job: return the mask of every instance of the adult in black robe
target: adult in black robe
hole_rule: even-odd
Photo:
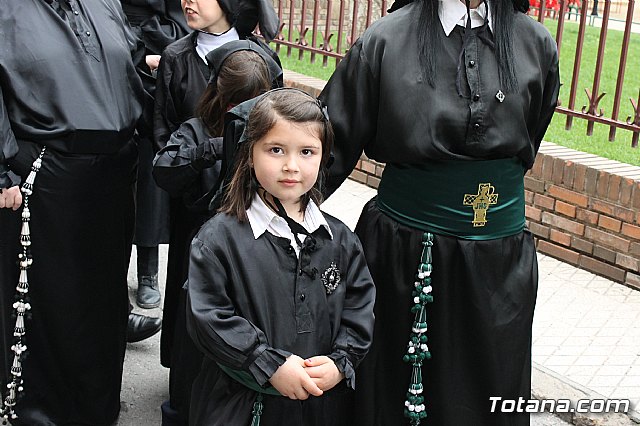
[[[271,377],[292,353],[304,358],[326,354],[346,376],[343,381],[320,397],[311,396],[306,400],[292,400],[282,396],[264,395],[261,426],[295,426],[312,424],[342,426],[351,426],[349,414],[353,404],[354,370],[367,352],[373,330],[372,306],[375,290],[358,239],[343,223],[324,213],[331,235],[323,225],[310,234],[315,240],[315,246],[304,243],[298,259],[289,238],[276,236],[266,231],[256,238],[249,222],[240,223],[236,218],[227,214],[219,214],[207,222],[193,240],[191,251],[188,282],[187,323],[190,335],[205,355],[200,373],[194,382],[189,424],[213,426],[245,426],[251,423],[252,407],[258,393],[228,376],[219,365],[244,372],[259,386],[267,387]],[[330,271],[341,278],[334,292],[325,289]],[[305,270],[317,269],[317,274],[299,273],[302,257],[310,261]]]
[[[520,165],[520,187],[525,169],[530,168],[556,105],[559,85],[557,46],[547,30],[509,1],[489,0],[495,31],[511,30],[513,76],[517,77],[517,86],[507,91],[496,52],[500,44],[487,23],[477,28],[456,26],[447,37],[438,16],[438,2],[426,0],[410,3],[374,23],[351,48],[319,97],[326,103],[336,135],[336,160],[330,171],[329,186],[332,191],[348,176],[363,152],[370,158],[384,163],[399,176],[412,169],[428,173],[435,163],[445,168],[474,165],[481,161],[510,161]],[[530,397],[531,357],[531,329],[537,289],[537,265],[533,236],[525,228],[497,238],[473,238],[412,226],[381,210],[379,197],[366,204],[356,229],[378,290],[373,348],[357,372],[355,424],[373,426],[410,424],[403,411],[413,404],[405,404],[412,379],[412,364],[402,360],[416,349],[408,345],[416,314],[410,310],[417,301],[412,293],[423,252],[424,231],[435,233],[430,263],[433,303],[426,303],[427,339],[431,358],[422,362],[423,394],[427,417],[411,424],[445,425],[529,425],[528,414],[490,413],[490,396],[514,399]],[[414,186],[408,191],[398,187],[410,215],[429,214],[440,200],[412,211],[421,199],[458,178],[445,172],[420,187]],[[436,36],[425,40],[431,52],[432,70],[425,65],[425,51],[420,43],[420,27]],[[524,201],[517,212],[524,228]],[[384,170],[380,189],[385,188],[388,169]],[[455,199],[466,189],[453,187]],[[442,219],[445,227],[451,223],[445,214]]]
[[[134,236],[134,243],[137,247],[138,290],[136,299],[139,306],[145,308],[160,306],[160,295],[158,283],[158,245],[169,243],[169,196],[155,184],[151,174],[154,155],[152,121],[154,102],[156,68],[149,64],[138,69],[145,88],[145,120],[141,121],[138,134],[139,162],[136,190],[136,220]],[[144,44],[146,55],[159,57],[165,47],[188,34],[190,30],[186,23],[178,0],[121,0],[123,10],[133,31]]]
[[[112,0],[95,2],[27,0],[23,2],[6,2],[0,9],[0,184],[4,196],[13,192],[21,178],[24,183],[34,159],[46,148],[29,198],[32,265],[28,270],[30,314],[22,340],[29,353],[21,358],[24,393],[17,399],[15,424],[34,425],[73,424],[110,425],[117,419],[120,408],[120,393],[128,310],[127,283],[127,265],[130,254],[134,217],[133,187],[138,153],[132,137],[142,110],[142,85],[131,56],[140,46],[128,27],[119,2]],[[2,208],[0,214],[0,280],[2,362],[0,380],[3,391],[9,379],[15,319],[11,317],[18,276],[17,258],[20,252],[20,211]]]

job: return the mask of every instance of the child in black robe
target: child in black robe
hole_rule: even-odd
[[[253,105],[237,156],[237,162],[219,214],[206,223],[192,242],[188,282],[187,325],[194,342],[206,355],[199,375],[194,383],[190,419],[192,425],[248,426],[252,420],[264,426],[311,425],[348,425],[352,422],[347,416],[353,402],[354,370],[367,352],[372,339],[375,290],[357,237],[339,220],[320,212],[317,204],[321,198],[320,189],[333,138],[329,122],[319,103],[312,97],[295,89],[277,89],[245,104]]]

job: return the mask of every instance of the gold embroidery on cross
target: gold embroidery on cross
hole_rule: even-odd
[[[465,194],[463,202],[464,206],[472,206],[474,213],[474,218],[472,222],[474,227],[481,227],[486,225],[487,221],[486,214],[490,206],[497,204],[498,196],[500,194],[494,194],[495,187],[488,183],[480,183],[478,186],[478,194]]]

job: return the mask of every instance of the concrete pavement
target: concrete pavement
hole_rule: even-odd
[[[640,419],[640,365],[640,292],[589,273],[544,255],[539,255],[540,280],[533,332],[533,395],[540,399],[570,399],[574,402],[580,399],[599,399],[622,398],[631,400],[631,409],[628,414],[592,414],[562,413],[560,417],[544,414],[532,414],[532,426],[580,425],[638,425]],[[121,398],[122,410],[118,426],[151,426],[160,424],[160,405],[168,396],[168,370],[159,365],[159,334],[144,341],[128,345]],[[375,190],[352,181],[348,181],[322,205],[322,209],[337,217],[353,228],[364,204],[375,194]],[[160,273],[161,285],[165,280],[167,246],[161,246]],[[135,258],[133,253],[129,275],[130,287],[136,283]],[[135,312],[156,316],[161,316],[161,309],[143,310],[136,308]],[[131,300],[135,299],[135,290],[130,288]]]

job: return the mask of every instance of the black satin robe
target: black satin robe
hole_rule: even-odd
[[[4,2],[0,10],[0,148],[0,169],[8,165],[13,173],[24,180],[43,146],[47,147],[29,201],[33,265],[28,271],[31,316],[27,319],[25,341],[29,352],[23,363],[24,394],[15,407],[19,417],[13,425],[91,424],[109,425],[116,421],[120,408],[120,389],[125,349],[128,308],[127,274],[134,220],[133,188],[138,152],[132,136],[142,109],[142,85],[131,59],[139,45],[127,25],[120,3],[114,0],[70,2],[78,17],[65,20],[44,0],[28,0],[20,2]],[[11,315],[19,272],[16,260],[20,251],[20,210],[0,209],[0,293],[1,357],[0,380],[4,391],[11,360],[9,354],[15,320]]]
[[[320,95],[327,106],[336,135],[335,162],[330,170],[329,186],[332,191],[349,175],[363,151],[369,158],[386,163],[418,165],[429,159],[468,161],[517,157],[530,168],[554,110],[559,89],[558,58],[555,42],[544,27],[522,13],[514,13],[513,41],[515,74],[520,87],[513,93],[501,88],[494,51],[474,36],[463,58],[463,81],[472,96],[463,99],[456,90],[456,75],[464,28],[457,26],[447,38],[443,30],[436,49],[435,88],[422,77],[417,44],[419,2],[414,2],[375,22],[352,47]],[[530,396],[531,330],[537,287],[537,265],[533,236],[526,231],[509,237],[484,241],[473,241],[435,235],[432,282],[434,302],[427,305],[429,347],[433,359],[424,362],[422,372],[428,417],[420,424],[434,426],[484,425],[488,426],[529,425],[528,415],[490,414],[490,395],[511,399]],[[403,362],[414,314],[410,314],[412,287],[420,260],[422,231],[404,226],[381,213],[373,199],[365,206],[356,229],[378,290],[375,333],[371,351],[357,372],[356,425],[369,426],[408,425],[403,413],[405,396],[410,382],[410,365]],[[507,95],[502,103],[495,97],[500,89]]]
[[[356,386],[354,370],[368,351],[373,330],[373,305],[375,290],[357,237],[341,222],[331,216],[325,215],[333,234],[333,240],[324,226],[312,233],[316,241],[315,246],[302,248],[300,259],[310,258],[306,266],[297,258],[289,239],[277,237],[267,232],[255,239],[250,225],[226,214],[219,214],[205,224],[192,242],[188,280],[187,325],[191,337],[206,356],[202,368],[194,384],[189,424],[213,426],[245,426],[249,424],[252,405],[257,393],[236,383],[222,373],[216,363],[247,372],[261,385],[268,384],[268,380],[291,353],[303,358],[319,355],[330,356],[346,377],[344,382],[321,397],[312,397],[307,401],[295,401],[282,397],[265,397],[262,426],[351,425],[348,415],[352,400],[352,390]],[[327,295],[322,276],[332,264],[339,270],[340,281],[335,291]],[[316,271],[308,274],[299,270]]]

